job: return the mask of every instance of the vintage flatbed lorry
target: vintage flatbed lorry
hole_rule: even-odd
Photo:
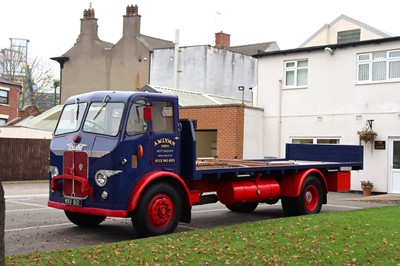
[[[180,221],[189,223],[191,219],[191,210],[193,205],[212,203],[219,201],[233,212],[252,212],[260,203],[275,204],[280,200],[284,211],[287,215],[311,214],[320,212],[322,204],[326,204],[328,191],[350,190],[350,171],[363,169],[363,150],[361,146],[345,145],[286,144],[286,158],[265,160],[249,160],[205,158],[196,160],[195,121],[180,120],[178,100],[177,96],[154,93],[98,91],[70,97],[66,102],[54,133],[50,149],[50,188],[48,206],[63,210],[70,221],[78,226],[94,226],[100,224],[107,216],[131,218],[134,227],[141,236],[154,236],[173,232]]]

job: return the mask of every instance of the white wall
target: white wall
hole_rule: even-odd
[[[52,139],[52,132],[33,129],[29,128],[19,127],[0,127],[0,138],[14,138],[35,139]]]
[[[259,59],[258,106],[264,108],[264,125],[265,129],[263,150],[263,154],[274,156],[284,156],[284,145],[294,137],[326,137],[339,138],[342,144],[359,144],[357,132],[365,126],[366,120],[373,119],[373,128],[378,134],[377,140],[386,141],[386,150],[374,150],[371,145],[365,146],[364,163],[364,170],[353,174],[351,190],[360,190],[360,179],[371,179],[374,183],[374,191],[387,192],[388,159],[389,137],[400,136],[400,82],[390,82],[370,84],[356,84],[357,70],[356,59],[357,53],[384,50],[400,49],[400,43],[389,43],[337,49],[333,55],[326,53],[322,50],[283,55],[271,55]],[[284,60],[308,59],[308,87],[303,89],[283,89]]]
[[[243,154],[243,159],[260,159],[264,158],[263,149],[263,137],[264,133],[263,118],[263,110],[259,108],[245,108],[244,115],[244,131]]]
[[[241,99],[243,93],[238,90],[238,86],[245,86],[245,100],[252,101],[252,95],[248,88],[253,87],[257,82],[257,59],[252,57],[233,52],[223,49],[218,49],[214,47],[203,45],[204,46],[181,47],[179,49],[178,82],[176,89],[186,90]],[[173,87],[173,67],[174,49],[158,49],[153,52],[151,61],[150,72],[150,84],[163,87]]]

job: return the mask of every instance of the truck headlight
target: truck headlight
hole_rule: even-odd
[[[52,178],[60,174],[59,173],[59,172],[57,167],[55,166],[51,166],[49,167],[50,173]]]
[[[96,173],[95,180],[96,184],[100,187],[102,187],[106,185],[107,181],[107,176],[102,172],[100,171]]]

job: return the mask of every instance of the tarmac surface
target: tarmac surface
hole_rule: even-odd
[[[48,181],[43,180],[39,181],[34,181],[12,182],[2,182],[5,194],[5,198],[17,198],[27,196],[47,196],[49,189],[49,185]],[[328,193],[328,195],[337,198],[341,198],[341,200],[355,201],[366,202],[371,202],[387,204],[394,204],[392,205],[400,204],[400,194],[374,194],[370,196],[363,196],[361,192],[355,191],[350,192],[334,193]]]
[[[47,180],[41,181],[9,182],[2,182],[5,193],[6,211],[5,234],[5,256],[30,253],[38,251],[47,251],[71,248],[79,248],[83,246],[105,244],[138,239],[139,236],[132,226],[131,220],[109,217],[99,226],[91,228],[82,228],[73,224],[68,220],[63,211],[47,207],[49,184]],[[270,205],[261,203],[253,213],[244,215],[239,213],[230,212],[222,203],[217,203],[193,206],[192,213],[192,222],[188,224],[179,222],[176,233],[238,224],[285,217],[281,204]],[[321,213],[327,213],[356,210],[370,208],[400,205],[400,194],[383,194],[365,197],[361,192],[347,192],[343,193],[328,192],[328,204],[323,206]]]

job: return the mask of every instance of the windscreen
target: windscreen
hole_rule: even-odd
[[[84,115],[87,104],[88,103],[79,103],[77,104],[73,104],[65,105],[64,107],[57,126],[54,133],[56,135],[69,133],[74,132],[78,130],[82,121],[83,115]]]
[[[88,113],[85,119],[83,127],[83,131],[86,132],[95,133],[105,135],[114,136],[118,135],[119,130],[121,122],[122,114],[124,106],[124,103],[98,102],[94,102],[90,104]]]

